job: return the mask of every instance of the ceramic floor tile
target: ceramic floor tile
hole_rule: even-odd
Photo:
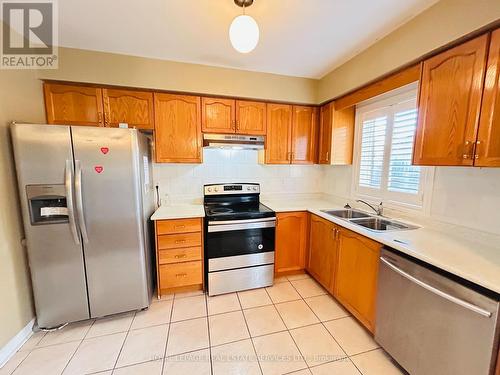
[[[318,296],[327,294],[327,291],[322,287],[316,281],[311,278],[305,278],[307,279],[294,280],[290,282],[293,286],[303,298]]]
[[[271,287],[266,288],[269,295],[273,302],[277,303],[295,300],[301,299],[300,295],[296,291],[290,282],[286,281],[286,282],[275,284]]]
[[[268,306],[266,306],[249,309],[243,311],[250,333],[252,337],[257,336],[273,333],[280,331],[286,330],[286,326],[285,326],[276,309],[273,304]]]
[[[155,360],[157,361],[152,361],[138,364],[126,367],[117,368],[113,371],[113,375],[161,375],[162,371],[163,361],[161,360]],[[94,374],[97,375],[99,374]]]
[[[153,296],[152,302],[154,303],[157,302],[172,300],[174,299],[174,293],[162,295],[160,299],[159,300],[156,292]]]
[[[132,323],[131,329],[145,328],[147,327],[169,323],[170,319],[171,312],[172,306],[172,299],[167,301],[162,301],[158,303],[151,304],[147,310],[137,312]]]
[[[46,332],[44,331],[35,331],[31,336],[23,345],[20,349],[20,351],[29,351],[35,348],[38,344],[43,338],[46,334]]]
[[[231,293],[229,294],[220,295],[212,297],[207,297],[208,314],[211,315],[229,312],[238,310],[242,310],[236,293]]]
[[[135,312],[127,313],[110,316],[103,318],[97,319],[89,330],[85,338],[91,338],[111,334],[119,333],[128,331],[134,318]]]
[[[351,359],[363,375],[402,375],[405,373],[397,367],[391,360],[389,356],[381,349],[378,349],[351,357]]]
[[[169,356],[207,348],[209,345],[207,317],[174,323],[173,322],[170,326],[167,348],[167,356]]]
[[[288,332],[281,332],[273,334],[259,337],[253,339],[257,355],[264,375],[268,375],[283,374],[308,368],[292,338]]]
[[[313,375],[361,375],[361,374],[354,365],[349,358],[345,358],[340,360],[328,363],[323,364],[316,367],[313,367],[310,369]],[[379,375],[385,375],[384,373]]]
[[[303,369],[305,370],[301,370],[289,373],[286,375],[312,375],[311,371],[308,369]],[[334,375],[336,375],[335,373]]]
[[[287,279],[290,281],[305,279],[311,278],[310,277],[308,274],[304,273],[298,273],[300,274],[291,275],[287,276]]]
[[[256,289],[240,292],[238,292],[239,299],[242,307],[244,309],[268,305],[272,304],[272,302],[264,287],[263,288]]]
[[[204,350],[198,351],[178,355],[170,357],[167,357],[165,361],[163,375],[211,375],[211,371],[210,352],[208,348]]]
[[[306,303],[302,300],[297,300],[299,301],[294,301],[277,304],[275,306],[288,329],[292,329],[320,322],[313,312]]]
[[[172,313],[171,322],[173,322],[202,317],[206,317],[207,313],[205,295],[198,295],[200,296],[189,297],[178,299],[174,299]]]
[[[307,298],[306,297],[305,301],[321,321],[326,321],[334,319],[350,316],[350,315],[334,298],[329,295],[323,295],[319,296]]]
[[[83,340],[78,349],[66,368],[63,374],[66,375],[77,375],[109,370],[113,368],[116,362],[126,336],[126,333],[117,333],[117,334],[102,336]]]
[[[329,330],[336,340],[346,352],[350,356],[370,350],[378,348],[379,346],[368,332],[352,317],[343,318],[324,323],[326,327]]]
[[[142,362],[152,361],[162,359],[164,355],[167,338],[168,329],[168,325],[162,325],[129,331],[122,349],[116,366],[121,367],[136,364]]]
[[[31,352],[27,351],[19,351],[13,355],[4,365],[4,366],[0,368],[0,375],[11,375],[13,372],[29,354]]]
[[[38,346],[44,346],[57,344],[69,342],[74,341],[81,341],[85,336],[93,324],[93,320],[88,320],[86,321],[73,323],[69,324],[65,327],[59,330],[49,332],[42,338],[38,344]]]
[[[32,351],[29,354],[13,373],[15,375],[60,375],[71,358],[78,346],[79,342],[68,343],[62,344],[39,348]]]
[[[251,375],[260,375],[261,371],[251,340],[244,340],[216,347],[211,349],[212,354],[213,372],[214,375],[240,374]]]
[[[175,293],[175,299],[179,299],[184,298],[191,297],[195,296],[204,295],[204,291],[202,290],[198,290],[196,291],[192,291],[179,293]]]
[[[277,284],[275,283],[280,283],[288,281],[287,277],[285,276],[280,276],[282,277],[278,277],[274,278],[274,283]]]
[[[317,324],[315,325],[299,328],[290,331],[290,332],[296,344],[309,366],[319,365],[320,364],[341,359],[347,356],[342,349],[332,337],[322,324]]]
[[[208,321],[209,319],[210,344],[213,346],[224,344],[235,341],[244,339],[250,337],[248,331],[242,311],[236,311],[228,313],[209,316]]]

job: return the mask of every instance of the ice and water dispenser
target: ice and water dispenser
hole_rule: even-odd
[[[31,225],[36,225],[66,223],[68,222],[68,213],[66,199],[66,192],[64,184],[54,184],[52,185],[27,185],[26,188]]]

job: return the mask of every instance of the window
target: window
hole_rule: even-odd
[[[426,170],[420,167],[412,165],[413,146],[417,122],[416,90],[413,85],[411,90],[357,108],[356,117],[356,144],[355,159],[356,171],[354,181],[354,190],[357,197],[383,201],[391,204],[410,206],[420,209],[423,205],[423,192],[426,179]]]

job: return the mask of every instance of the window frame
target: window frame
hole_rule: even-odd
[[[406,102],[413,101],[418,111],[418,83],[414,83],[371,99],[356,106],[355,123],[353,170],[351,188],[351,194],[353,199],[361,199],[376,203],[382,201],[387,207],[411,211],[429,212],[434,176],[434,167],[428,167],[420,166],[420,179],[419,192],[416,196],[408,193],[393,191],[388,190],[389,175],[390,153],[392,144],[393,122],[397,107]],[[363,123],[369,115],[384,114],[388,114],[384,152],[384,160],[381,185],[380,189],[365,187],[359,185],[361,154],[362,130]]]

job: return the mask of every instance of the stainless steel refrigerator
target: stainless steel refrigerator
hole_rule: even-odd
[[[11,130],[29,261],[38,326],[53,327],[66,323],[149,307],[153,291],[151,235],[149,218],[154,208],[154,192],[150,170],[151,164],[149,139],[137,130],[80,126],[13,124]]]

